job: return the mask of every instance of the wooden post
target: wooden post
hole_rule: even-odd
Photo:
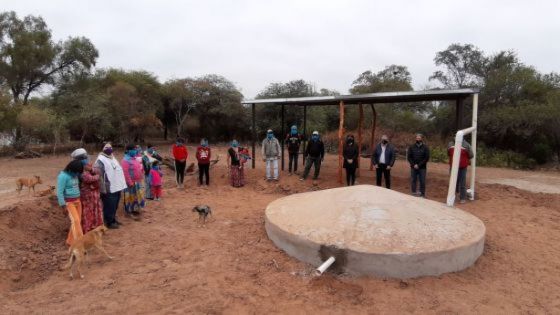
[[[281,141],[281,170],[284,171],[285,167],[284,153],[284,149],[285,141],[284,142],[285,136],[285,104],[282,104],[281,109],[281,135],[280,133]]]
[[[343,101],[340,101],[339,106],[339,127],[338,136],[339,140],[338,151],[338,156],[339,166],[338,170],[339,184],[343,183],[342,171],[343,167],[343,150],[344,142],[343,144],[344,128],[344,111],[345,107]]]
[[[253,102],[252,107],[252,168],[255,169],[255,159],[256,141],[256,114],[255,105]]]
[[[360,162],[362,147],[362,133],[364,116],[363,107],[362,103],[360,101],[359,106],[359,114],[358,135],[358,149],[357,170],[357,175],[360,176]]]

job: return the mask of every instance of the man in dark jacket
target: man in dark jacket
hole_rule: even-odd
[[[286,135],[285,141],[288,149],[289,157],[289,174],[292,175],[292,168],[294,173],[299,174],[297,173],[298,163],[298,157],[301,141],[302,143],[302,136],[298,132],[297,128],[294,124],[291,128],[290,133]]]
[[[382,182],[382,177],[385,177],[385,184],[386,188],[390,189],[391,185],[391,177],[390,172],[395,163],[396,155],[396,151],[393,145],[389,141],[388,137],[384,134],[381,138],[381,142],[377,145],[372,155],[372,164],[376,171],[376,182],[377,186],[381,186]]]
[[[309,173],[311,166],[314,165],[314,173],[313,180],[317,179],[319,175],[321,163],[323,161],[325,152],[323,143],[320,139],[318,131],[314,131],[311,138],[311,141],[308,142],[305,152],[306,162],[304,172],[300,180],[305,180]]]
[[[423,136],[420,134],[416,134],[416,142],[410,146],[407,151],[407,159],[410,165],[411,169],[411,190],[413,194],[418,195],[425,198],[426,165],[429,160],[430,154],[428,146],[423,143]],[[421,182],[420,183],[420,194],[417,193],[417,181]]]

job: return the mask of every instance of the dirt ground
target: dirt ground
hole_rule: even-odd
[[[109,231],[104,240],[106,249],[115,259],[111,261],[96,252],[91,257],[83,280],[70,280],[67,272],[58,270],[68,259],[64,241],[69,223],[65,216],[49,197],[36,198],[23,191],[19,196],[15,191],[14,180],[20,176],[40,175],[45,180],[39,189],[53,183],[58,172],[69,159],[64,156],[27,160],[0,159],[0,313],[178,313],[234,314],[241,313],[345,313],[370,314],[421,313],[436,314],[491,313],[560,314],[560,194],[530,191],[535,184],[557,186],[560,174],[479,168],[478,200],[460,207],[480,218],[486,224],[487,236],[484,253],[474,266],[464,271],[435,277],[401,280],[326,274],[318,279],[310,276],[313,267],[288,256],[269,241],[264,228],[264,210],[269,202],[289,194],[339,186],[336,180],[337,156],[327,156],[317,187],[282,172],[279,183],[269,183],[263,180],[263,162],[257,161],[257,170],[247,170],[247,185],[241,189],[228,186],[223,150],[222,159],[211,171],[211,187],[197,188],[194,177],[189,175],[184,192],[173,188],[171,171],[166,171],[164,201],[149,203],[141,221],[121,219],[125,225],[119,229]],[[443,164],[429,164],[427,198],[443,202],[446,196],[448,167]],[[197,204],[209,204],[215,212],[215,220],[200,228],[190,208]],[[408,167],[400,160],[393,172],[394,190],[408,193]],[[521,179],[529,183],[519,188],[488,182],[496,178],[514,180]],[[360,183],[374,183],[374,173],[362,169]]]

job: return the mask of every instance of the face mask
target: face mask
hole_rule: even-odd
[[[237,143],[233,143],[232,146],[233,148],[237,148],[238,146],[238,144]]]
[[[203,147],[207,147],[209,145],[205,142],[203,143],[202,144]]]
[[[354,141],[355,140],[351,138],[347,140],[348,145],[349,144],[353,144]]]
[[[422,144],[422,141],[421,140],[417,140],[416,143],[418,145]]]
[[[386,140],[382,140],[383,145],[384,144],[387,144],[389,142]]]
[[[81,161],[83,166],[84,164],[84,166],[87,165],[89,163],[89,159],[87,158],[86,159],[82,159]]]
[[[180,142],[176,142],[177,147],[178,146],[181,146],[183,144]]]
[[[134,157],[137,153],[136,150],[130,150],[129,149],[128,154],[130,157]]]
[[[319,138],[319,136],[317,135],[313,135],[312,138],[312,140],[317,141]]]
[[[113,153],[113,149],[111,148],[107,148],[103,150],[103,154],[104,153],[107,155],[111,155]]]
[[[268,133],[267,136],[268,139],[272,139],[273,138],[273,134],[272,133]]]
[[[291,134],[294,135],[298,134],[297,133],[297,128],[292,128],[291,130]]]

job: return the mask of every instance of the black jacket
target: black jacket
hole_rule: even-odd
[[[393,145],[389,143],[386,145],[385,152],[385,165],[389,165],[389,166],[393,167],[396,159],[396,151]],[[382,150],[382,146],[380,142],[376,147],[372,156],[372,161],[373,165],[378,165],[381,156]]]
[[[344,168],[348,168],[349,166],[354,167],[358,162],[358,157],[359,153],[358,146],[355,144],[350,145],[346,144],[344,147],[343,151],[343,155],[344,159],[343,166]],[[347,160],[353,160],[351,164],[347,162],[349,161]]]
[[[305,156],[307,157],[314,158],[319,158],[323,159],[325,154],[324,145],[322,141],[320,140],[314,141],[312,140],[308,142],[305,152]]]
[[[299,151],[300,145],[302,141],[302,136],[299,134],[293,135],[290,133],[286,135],[285,142],[289,153],[298,153]]]
[[[429,149],[427,145],[423,143],[420,146],[415,143],[408,148],[407,153],[407,159],[411,167],[415,167],[413,166],[417,163],[420,169],[425,169],[426,165],[429,160],[430,154]]]

